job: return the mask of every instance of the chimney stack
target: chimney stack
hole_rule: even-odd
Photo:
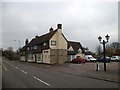
[[[52,26],[49,30],[49,32],[52,32],[53,30]]]
[[[27,45],[29,41],[27,40],[29,39],[26,39],[25,43],[25,47]]]
[[[38,38],[38,35],[36,35],[35,38]]]
[[[62,24],[57,24],[57,29],[62,29]]]

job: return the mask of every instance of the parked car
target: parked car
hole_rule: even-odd
[[[72,60],[72,63],[85,63],[87,61],[83,58],[76,58]]]
[[[99,57],[101,58],[97,58],[97,61],[100,62],[104,62],[104,57]],[[106,57],[106,62],[110,62],[112,60],[108,57]]]
[[[85,60],[87,61],[96,62],[98,60],[95,58],[91,55],[85,55]]]
[[[111,59],[111,61],[120,61],[120,56],[112,56]]]

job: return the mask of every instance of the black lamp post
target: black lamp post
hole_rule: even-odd
[[[106,71],[106,58],[105,49],[105,45],[108,41],[110,37],[109,35],[108,37],[108,33],[105,37],[107,41],[103,40],[103,42],[101,42],[102,38],[103,37],[99,36],[98,39],[101,44],[103,44],[103,48],[104,58],[104,71]]]

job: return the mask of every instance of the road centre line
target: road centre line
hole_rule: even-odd
[[[10,66],[15,66],[13,64]]]
[[[50,87],[51,85],[45,82],[38,78],[34,76],[32,77],[35,78],[37,80]]]
[[[4,62],[3,65],[6,72],[7,70],[7,69],[5,65],[4,66]]]
[[[19,68],[15,66],[16,69],[20,69]]]
[[[29,74],[23,70],[20,71],[24,72],[22,73]]]

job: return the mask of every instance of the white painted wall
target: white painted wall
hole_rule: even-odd
[[[58,31],[57,29],[57,31],[50,40],[49,43],[50,48],[53,49],[67,49],[67,42],[63,36],[60,28]],[[56,45],[51,45],[51,41],[53,41],[51,40],[56,41]]]

